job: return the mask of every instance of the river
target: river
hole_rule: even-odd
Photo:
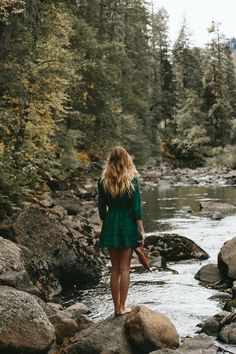
[[[172,321],[176,327],[181,337],[192,336],[197,330],[196,325],[206,318],[219,312],[222,308],[222,303],[218,300],[209,298],[218,291],[202,287],[194,277],[195,273],[206,263],[217,263],[217,255],[224,242],[235,236],[236,214],[228,213],[221,221],[214,221],[206,214],[199,210],[199,202],[209,200],[219,201],[236,205],[236,188],[224,186],[191,186],[157,187],[151,185],[142,191],[143,215],[146,234],[160,233],[175,233],[192,239],[209,254],[210,258],[204,261],[197,261],[169,262],[168,267],[175,270],[179,273],[168,271],[138,272],[132,271],[128,300],[130,305],[144,304],[151,309],[165,313]],[[91,310],[91,317],[96,320],[104,318],[113,313],[113,306],[109,286],[109,276],[107,272],[98,286],[74,292],[72,300],[83,301]],[[185,206],[191,206],[193,213],[187,213],[181,210]],[[69,305],[72,301],[71,296],[64,299],[64,304]]]

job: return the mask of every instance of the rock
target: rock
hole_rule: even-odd
[[[217,264],[206,264],[208,265],[204,265],[195,275],[195,279],[200,280],[201,282],[209,284],[209,285],[213,285],[221,281],[222,280],[221,275],[218,268]]]
[[[216,293],[209,297],[209,299],[216,299],[224,301],[226,301],[230,299],[231,299],[231,294],[227,292],[219,291],[221,292]]]
[[[86,314],[90,312],[89,308],[84,304],[79,302],[76,303],[68,307],[64,310],[64,312],[70,314],[74,319],[78,318],[81,314]]]
[[[233,322],[223,327],[223,328],[220,332],[217,339],[218,339],[223,342],[230,344],[236,344],[236,322]]]
[[[165,234],[161,235],[155,235],[147,236],[145,240],[145,247],[154,246],[156,250],[158,250],[163,257],[168,261],[176,261],[190,259],[194,258],[199,259],[205,259],[209,258],[209,255],[193,241],[185,237],[174,234]]]
[[[167,316],[161,313],[153,311],[144,306],[138,306],[129,314],[127,316],[125,323],[125,332],[134,352],[139,352],[140,354],[144,354],[148,353],[153,350],[158,349],[164,348],[168,347],[174,349],[178,347],[179,343],[179,336],[174,326]]]
[[[62,311],[63,310],[63,306],[61,304],[50,302],[47,303],[48,305],[49,306],[56,312],[60,310]]]
[[[76,320],[78,327],[78,331],[81,331],[93,325],[94,323],[88,316],[84,314],[80,314],[79,317],[76,318]]]
[[[224,309],[224,310],[229,311],[235,311],[236,309],[236,281],[234,281],[232,289],[232,298],[225,304]]]
[[[50,349],[55,339],[55,332],[54,328],[48,319],[42,308],[35,299],[35,297],[25,292],[8,287],[0,286],[0,350],[16,351],[17,353],[26,352],[45,352]]]
[[[157,313],[143,306],[137,306],[129,315],[117,316],[110,316],[105,320],[90,327],[75,335],[66,349],[68,354],[75,354],[79,353],[83,354],[100,353],[109,353],[130,354],[137,353],[141,354],[150,352],[150,350],[169,346],[175,349],[178,345],[179,337],[174,326],[164,314]],[[138,342],[139,344],[138,351],[137,348]]]
[[[178,349],[174,351],[169,349],[165,349],[154,351],[148,354],[150,354],[181,354],[215,354],[219,353],[217,348],[214,344],[213,338],[210,337],[205,334],[201,334],[191,338],[185,338],[184,342],[182,343]]]
[[[211,336],[217,336],[221,325],[222,320],[228,315],[229,315],[229,312],[225,311],[223,311],[209,318],[203,322],[201,330],[201,333],[204,333]]]
[[[229,278],[235,280],[236,280],[236,237],[234,237],[234,238],[226,242],[225,242],[218,255],[218,267],[223,278]]]
[[[60,192],[56,192],[56,198],[53,199],[55,205],[60,206],[67,210],[68,215],[76,215],[81,212],[82,208],[81,202],[79,198],[75,196],[73,191],[69,190],[70,191]]]
[[[216,212],[217,211],[225,212],[234,211],[236,208],[236,206],[235,206],[231,204],[218,202],[208,201],[201,201],[200,204],[200,210],[208,210]]]
[[[222,213],[218,211],[217,211],[212,215],[212,219],[215,220],[221,220],[223,217]]]
[[[113,315],[102,321],[88,328],[77,334],[76,334],[74,338],[70,340],[70,343],[66,349],[68,354],[75,354],[82,353],[80,354],[103,353],[111,353],[115,349],[117,353],[122,354],[134,354],[126,338],[124,331],[124,325],[127,315],[121,316],[113,316]]]
[[[184,208],[183,206],[181,210],[188,213],[192,213],[192,209],[191,206],[184,206]]]
[[[94,283],[98,281],[101,274],[101,263],[94,249],[94,235],[93,230],[86,220],[75,217],[78,222],[71,220],[72,216],[68,216],[63,219],[55,212],[36,207],[30,207],[18,215],[13,225],[16,241],[27,248],[27,252],[23,252],[28,271],[34,282],[48,294],[52,294],[60,291],[61,287],[72,287],[75,283],[79,286],[83,284]]]
[[[58,311],[56,314],[49,317],[50,322],[51,322],[55,329],[56,338],[58,343],[60,344],[63,342],[64,338],[68,338],[73,336],[78,330],[78,325],[76,321],[68,316],[64,311]]]
[[[25,268],[24,262],[22,254],[22,249],[15,243],[0,237],[0,285],[5,285],[13,287],[19,290],[23,290],[35,293],[38,293],[38,291],[31,281]]]

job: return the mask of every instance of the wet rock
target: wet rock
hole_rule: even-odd
[[[31,353],[45,352],[51,348],[55,338],[55,331],[42,308],[35,299],[35,297],[25,292],[8,287],[0,286],[0,350],[4,351],[5,350],[14,351],[18,353],[25,352],[33,352]]]
[[[201,330],[201,333],[204,333],[210,336],[217,336],[221,327],[221,323],[224,318],[228,315],[229,315],[229,312],[225,311],[223,311],[209,318],[203,322]]]
[[[223,292],[219,291],[221,292],[216,293],[209,297],[209,299],[216,299],[224,301],[226,301],[230,299],[231,299],[231,294],[228,292]]]
[[[90,312],[89,308],[84,304],[80,302],[78,302],[68,307],[64,310],[64,312],[68,313],[73,317],[71,318],[76,318],[80,316],[82,314],[86,314]]]
[[[219,220],[223,219],[223,216],[221,212],[217,211],[212,215],[212,219],[215,220]]]
[[[167,316],[161,313],[153,311],[144,306],[138,306],[129,314],[127,316],[125,324],[125,332],[128,339],[131,344],[133,351],[145,354],[153,350],[158,349],[169,347],[174,349],[178,347],[179,343],[179,336],[174,326]]]
[[[218,339],[223,342],[229,344],[236,344],[236,322],[233,322],[223,327],[223,328],[220,332],[218,336]]]
[[[223,278],[229,278],[233,280],[236,280],[236,237],[234,237],[234,238],[226,242],[225,242],[218,255],[218,267]]]
[[[60,192],[56,192],[55,194],[56,198],[53,199],[54,204],[62,207],[67,211],[68,215],[76,215],[81,212],[82,208],[82,205],[80,199],[77,197],[75,195],[73,191],[69,190],[70,191]]]
[[[63,342],[64,338],[69,338],[73,336],[78,330],[78,326],[77,322],[73,319],[72,319],[70,314],[63,311],[58,311],[57,313],[49,317],[50,322],[51,322],[55,329],[55,333],[57,341],[60,345]]]
[[[218,268],[217,264],[206,264],[208,265],[204,265],[195,275],[195,279],[199,280],[203,283],[210,285],[215,285],[220,282],[221,282],[222,278]]]
[[[75,354],[79,353],[83,354],[100,353],[113,353],[126,354],[131,354],[135,353],[144,354],[148,353],[153,349],[169,346],[175,348],[177,347],[179,338],[175,328],[168,318],[164,315],[150,310],[144,306],[138,306],[130,314],[122,316],[110,316],[105,320],[90,327],[75,335],[75,338],[71,339],[67,349],[67,354]],[[137,351],[137,345],[139,346]]]
[[[101,273],[101,264],[97,255],[94,249],[94,235],[93,230],[87,221],[83,219],[76,223],[72,221],[69,216],[62,217],[53,211],[35,207],[30,207],[19,214],[13,225],[15,236],[18,243],[28,248],[24,253],[27,269],[35,283],[39,284],[49,294],[60,291],[60,284],[64,287],[71,287],[75,282],[79,286],[84,283],[88,283],[97,282]]]
[[[165,349],[154,351],[148,354],[202,354],[216,354],[218,351],[217,347],[214,345],[213,338],[210,337],[205,334],[201,334],[191,338],[185,338],[185,339],[178,349],[175,350]]]
[[[181,210],[187,213],[192,213],[192,209],[191,206],[184,206],[184,208],[183,206]]]
[[[0,285],[7,285],[15,288],[19,290],[23,290],[35,293],[38,293],[38,289],[34,286],[29,277],[25,268],[24,262],[22,254],[22,249],[16,244],[10,241],[0,237]]]
[[[218,211],[225,212],[234,211],[236,208],[236,206],[226,203],[217,202],[209,201],[201,201],[200,204],[200,210],[205,210],[209,211],[209,210],[214,212]]]
[[[162,257],[163,255],[166,261],[176,261],[190,259],[194,258],[199,259],[205,259],[209,258],[209,255],[193,241],[185,237],[174,234],[164,234],[162,235],[155,235],[147,236],[145,240],[145,247],[154,246],[156,251],[157,249],[160,253]]]
[[[232,289],[232,298],[225,304],[224,309],[224,310],[229,311],[236,311],[236,281],[234,281]]]
[[[78,327],[78,332],[82,331],[82,330],[86,329],[91,326],[95,324],[94,323],[88,316],[84,314],[80,314],[79,316],[74,319],[76,320]]]
[[[134,354],[126,338],[124,331],[124,326],[126,319],[127,315],[121,316],[114,316],[112,315],[103,321],[91,326],[77,334],[70,341],[70,343],[66,349],[68,354],[76,354],[81,353],[85,354],[98,353],[111,353],[114,349],[120,354]]]

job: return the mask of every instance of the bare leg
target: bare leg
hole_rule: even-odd
[[[119,260],[119,255],[118,253],[119,249],[115,248],[109,248],[109,252],[112,265],[110,280],[111,291],[114,305],[114,308],[115,314],[119,314],[120,306],[120,279]]]
[[[119,314],[123,314],[131,312],[131,309],[125,306],[126,301],[130,282],[130,264],[132,256],[133,249],[119,249],[119,260],[120,280],[120,303]]]

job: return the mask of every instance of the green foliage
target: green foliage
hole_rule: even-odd
[[[225,147],[218,147],[211,150],[209,155],[212,156],[207,159],[206,163],[208,166],[219,167],[227,167],[232,169],[236,169],[236,145],[228,145]]]
[[[175,148],[176,152],[184,158],[190,158],[196,156],[203,156],[207,146],[210,140],[205,129],[204,125],[206,118],[206,114],[202,110],[202,101],[197,94],[193,91],[187,89],[185,100],[183,100],[182,106],[177,113],[176,120],[176,136],[172,142]]]
[[[78,1],[58,0],[1,0],[0,5],[0,160],[1,166],[0,203],[2,210],[0,217],[8,216],[29,189],[38,187],[42,182],[40,176],[56,176],[62,178],[69,178],[88,168],[92,161],[102,160],[114,145],[123,144],[139,164],[156,164],[160,159],[160,146],[164,146],[170,157],[174,156],[183,159],[202,159],[211,146],[223,146],[230,143],[235,144],[236,134],[236,91],[235,70],[228,45],[215,24],[211,28],[212,40],[205,49],[192,47],[186,23],[184,22],[172,51],[168,35],[168,14],[164,8],[150,14],[145,0],[82,0]]]

